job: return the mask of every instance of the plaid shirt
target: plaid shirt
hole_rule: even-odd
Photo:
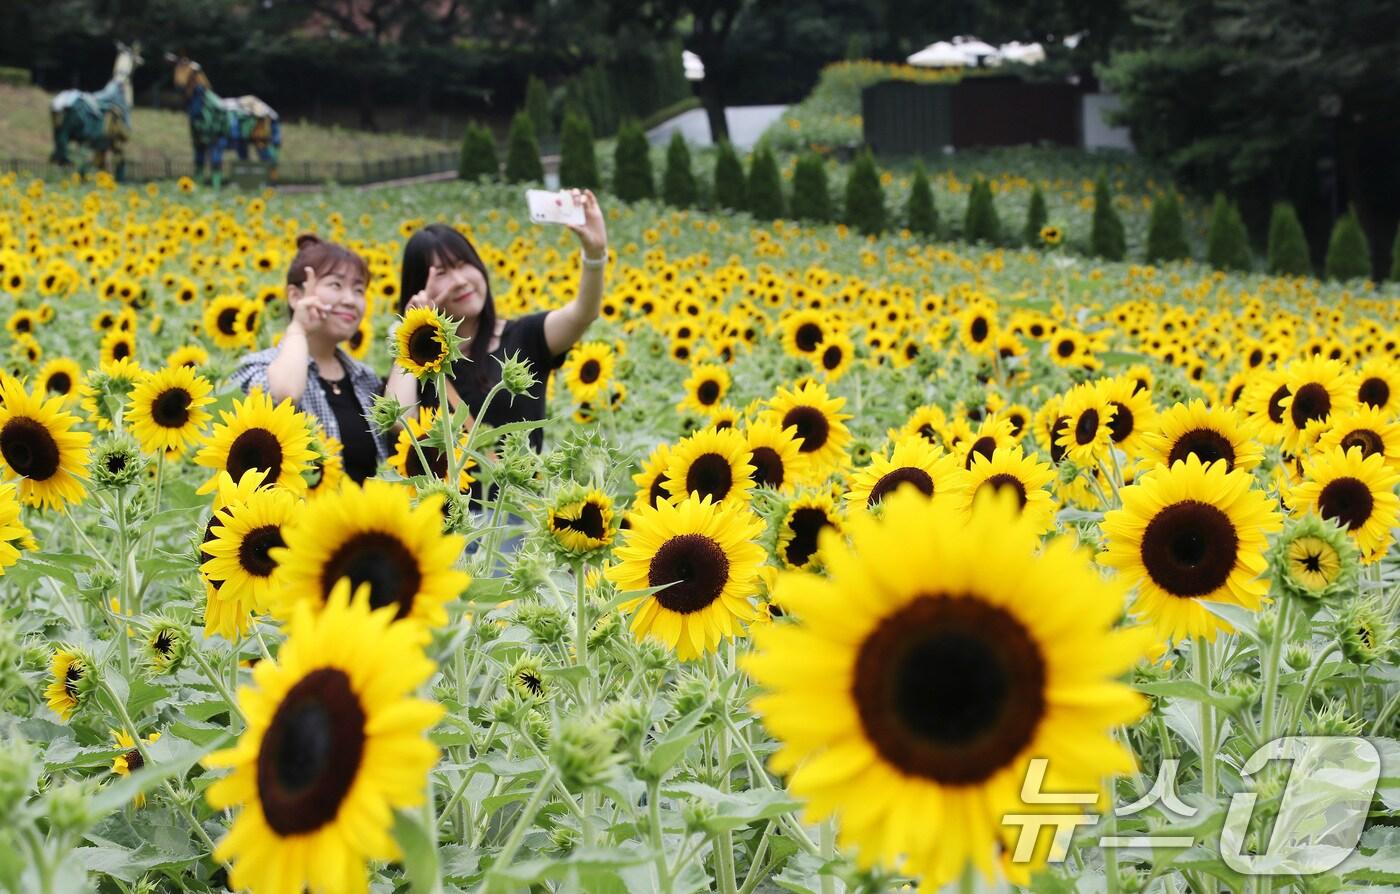
[[[300,401],[294,402],[298,409],[316,417],[330,437],[340,439],[338,423],[318,379],[319,369],[314,359],[307,358],[307,384]],[[380,393],[381,382],[377,374],[368,366],[354,359],[337,346],[336,356],[349,379],[355,395],[363,411],[367,411],[375,397]],[[245,357],[229,378],[230,382],[246,392],[254,388],[271,391],[267,373],[270,364],[277,357],[279,349],[275,347]],[[380,460],[388,459],[389,453],[385,440],[371,423],[369,427]]]

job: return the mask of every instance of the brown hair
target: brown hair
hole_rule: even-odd
[[[306,279],[305,268],[311,267],[318,278],[328,275],[338,268],[349,267],[360,274],[368,285],[369,273],[367,264],[359,254],[336,243],[325,241],[315,234],[305,233],[296,238],[297,252],[291,263],[286,276],[286,284],[302,287]]]

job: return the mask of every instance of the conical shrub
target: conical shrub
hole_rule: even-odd
[[[530,116],[523,110],[515,115],[509,132],[506,171],[506,180],[511,183],[542,182],[544,177],[538,142]]]
[[[622,200],[635,201],[654,197],[655,193],[648,141],[640,125],[633,120],[623,125],[619,132],[615,150],[613,191]]]
[[[1267,270],[1271,275],[1311,276],[1313,273],[1306,236],[1293,206],[1285,201],[1274,204],[1271,213],[1267,249]]]
[[[1334,224],[1329,243],[1325,263],[1326,274],[1330,279],[1345,280],[1369,278],[1371,274],[1369,244],[1353,207]]]
[[[1028,202],[1026,222],[1022,232],[1022,238],[1024,243],[1029,246],[1039,246],[1041,242],[1040,234],[1048,219],[1048,213],[1045,200],[1039,185],[1036,185]]]
[[[1093,254],[1110,261],[1121,261],[1126,253],[1126,243],[1123,222],[1114,207],[1106,176],[1101,173],[1096,182],[1091,228],[1090,243]]]
[[[937,237],[940,227],[940,223],[931,187],[922,163],[916,163],[911,189],[906,208],[906,225],[911,232],[926,237]]]
[[[1217,194],[1214,201],[1207,241],[1207,262],[1216,269],[1226,270],[1249,271],[1253,267],[1252,256],[1248,242],[1248,234],[1237,206],[1232,202],[1227,201],[1223,194]]]
[[[1155,264],[1186,259],[1190,257],[1190,247],[1186,237],[1184,220],[1179,202],[1174,192],[1170,191],[1154,198],[1149,219],[1147,241],[1144,258],[1147,263]]]
[[[1001,242],[1001,225],[989,183],[979,175],[972,184],[964,217],[963,237],[970,242],[981,242],[996,244]]]
[[[714,201],[719,208],[727,210],[744,210],[747,204],[746,200],[747,184],[745,174],[741,163],[731,144],[727,141],[721,141],[718,147],[714,172]]]
[[[766,143],[761,143],[751,157],[747,188],[748,209],[758,220],[774,220],[784,216],[785,208],[781,177],[776,160]]]
[[[847,225],[866,235],[880,234],[886,227],[886,215],[883,190],[878,171],[871,152],[867,149],[856,158],[847,180],[845,197],[844,220]]]
[[[800,220],[828,222],[832,219],[832,205],[825,164],[821,157],[815,153],[809,152],[801,156],[796,163],[794,171],[791,211],[793,217]]]
[[[687,144],[679,131],[675,131],[668,146],[665,170],[663,176],[662,197],[667,204],[687,209],[697,203],[697,186],[691,163],[691,158]]]
[[[465,180],[474,181],[484,177],[494,181],[500,178],[501,172],[495,139],[489,128],[472,122],[467,128],[462,143],[459,164],[459,177]]]
[[[561,130],[560,162],[559,175],[561,187],[567,187],[596,190],[600,189],[601,185],[595,150],[593,129],[588,117],[571,109],[565,116]]]

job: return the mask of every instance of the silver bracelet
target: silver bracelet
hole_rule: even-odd
[[[584,268],[595,269],[602,269],[606,266],[608,259],[606,253],[603,257],[595,259],[590,258],[580,250],[580,263]]]

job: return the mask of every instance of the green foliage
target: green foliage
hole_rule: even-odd
[[[472,181],[484,177],[494,181],[500,177],[500,164],[494,136],[489,128],[474,122],[468,126],[462,142],[459,166],[459,178]]]
[[[1271,275],[1311,276],[1313,272],[1306,237],[1295,210],[1289,202],[1274,203],[1271,214],[1267,248],[1267,270]]]
[[[685,80],[679,61],[681,49],[677,42],[617,52],[609,61],[596,63],[575,75],[564,84],[564,104],[582,110],[589,118],[597,135],[607,136],[617,133],[625,119],[636,118],[650,123],[650,116],[668,108],[684,109],[678,104],[695,101],[689,83]]]
[[[1048,213],[1043,193],[1038,184],[1034,188],[1028,204],[1026,220],[1022,235],[1023,241],[1028,246],[1040,246],[1040,232],[1048,220]]]
[[[867,147],[856,159],[851,168],[846,185],[844,222],[864,235],[882,233],[886,226],[886,212],[883,189],[878,171],[871,153]]]
[[[561,130],[559,179],[561,186],[598,190],[601,186],[595,152],[593,128],[587,117],[571,109],[565,116]]]
[[[644,132],[634,120],[623,125],[619,132],[615,150],[613,191],[621,200],[630,201],[654,197],[655,192],[649,145]]]
[[[938,237],[940,222],[931,187],[922,163],[916,163],[909,196],[906,206],[906,224],[911,232],[928,237]]]
[[[529,116],[537,135],[542,138],[552,134],[553,128],[550,112],[549,92],[542,80],[532,74],[527,81],[525,101],[525,110]]]
[[[668,204],[684,208],[694,206],[697,201],[697,185],[692,168],[691,158],[687,144],[679,131],[675,131],[668,146],[665,171],[663,177],[662,198]]]
[[[832,205],[825,165],[821,157],[810,152],[800,156],[795,165],[791,206],[792,215],[795,219],[822,222],[829,222],[832,217]]]
[[[1121,261],[1126,253],[1126,241],[1123,223],[1113,205],[1112,198],[1106,177],[1100,173],[1095,185],[1094,209],[1091,223],[1090,246],[1093,254],[1111,261]]]
[[[22,68],[6,67],[0,66],[0,84],[19,87],[28,86],[31,82],[31,74],[29,70]]]
[[[723,141],[718,145],[714,174],[714,202],[717,207],[728,210],[743,210],[747,204],[746,198],[747,186],[742,164],[729,141]]]
[[[515,115],[509,132],[505,177],[506,181],[511,183],[542,182],[544,177],[539,147],[532,120],[528,114],[522,110]]]
[[[1372,276],[1368,241],[1356,216],[1355,209],[1352,208],[1335,222],[1329,241],[1325,264],[1325,271],[1328,278],[1340,280],[1363,279]]]
[[[766,143],[760,143],[751,158],[749,175],[747,181],[747,208],[758,220],[773,220],[784,216],[785,205],[781,178],[776,159]]]
[[[1391,281],[1400,282],[1400,226],[1397,226],[1395,237],[1393,242],[1391,256],[1390,277]]]
[[[967,241],[974,242],[1000,243],[1002,236],[1001,224],[995,205],[989,182],[984,178],[979,176],[973,182],[970,190],[964,218],[963,236]]]
[[[1186,236],[1185,224],[1179,201],[1174,191],[1169,191],[1154,198],[1149,221],[1144,259],[1148,263],[1154,264],[1188,259],[1192,253]]]
[[[1207,240],[1206,262],[1216,269],[1249,271],[1253,265],[1247,232],[1237,205],[1227,200],[1223,194],[1217,193],[1214,200]]]

